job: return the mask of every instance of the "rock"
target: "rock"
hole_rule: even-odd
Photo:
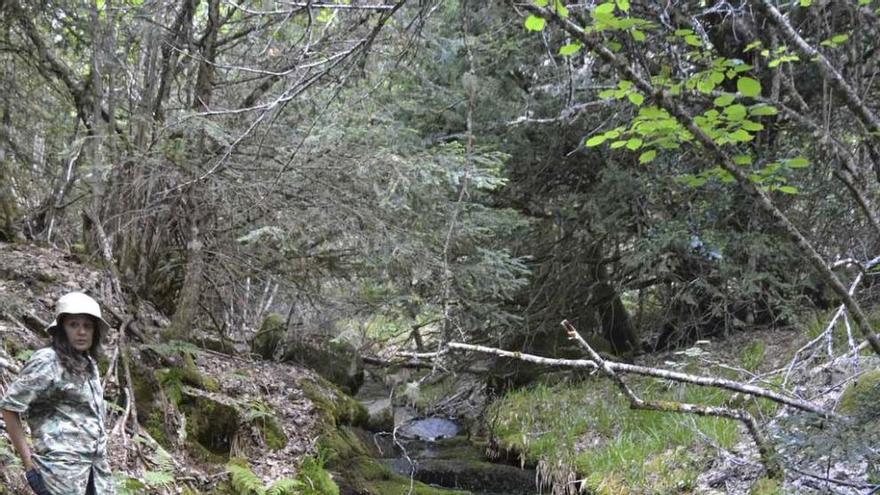
[[[281,361],[296,363],[310,368],[343,390],[346,394],[355,395],[364,380],[364,368],[362,360],[353,347],[344,343],[332,342],[328,343],[310,339],[304,337],[285,343]]]
[[[434,417],[427,418],[410,421],[397,429],[397,435],[404,438],[422,440],[431,442],[445,438],[452,438],[456,436],[460,430],[459,424],[447,419]]]
[[[394,428],[394,416],[392,402],[390,398],[384,398],[371,401],[363,402],[369,414],[369,418],[366,426],[368,430],[376,432],[391,432]]]

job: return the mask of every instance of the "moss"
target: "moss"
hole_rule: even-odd
[[[433,487],[417,481],[412,482],[412,491],[410,492],[411,479],[396,474],[388,467],[368,457],[361,456],[347,460],[340,476],[339,483],[349,491],[362,494],[379,495],[405,495],[410,493],[416,495],[468,495],[470,492]]]
[[[753,485],[750,491],[750,495],[783,495],[782,487],[779,480],[768,478],[761,478]]]
[[[850,384],[846,388],[841,396],[839,407],[839,411],[844,414],[858,417],[862,419],[872,419],[880,417],[880,411],[878,411],[877,404],[880,403],[880,370],[873,370],[863,374]]]
[[[399,476],[398,479],[371,481],[364,487],[368,493],[378,495],[406,495],[410,494],[415,495],[469,495],[470,492],[437,488],[415,481],[412,487],[412,491],[410,491],[410,480]]]
[[[263,321],[259,330],[252,341],[251,346],[252,352],[266,359],[271,359],[280,345],[285,332],[286,322],[285,317],[279,314],[273,313],[267,316]]]
[[[299,384],[305,395],[314,403],[326,422],[334,426],[341,425],[361,426],[366,425],[369,419],[369,413],[363,405],[343,392],[337,387],[325,379],[319,377],[315,380],[303,380]]]
[[[206,398],[187,396],[181,404],[181,409],[186,416],[187,448],[197,457],[205,462],[221,464],[227,462],[232,440],[238,427],[239,421],[239,414],[234,408]]]
[[[166,449],[172,449],[173,447],[166,433],[164,421],[164,414],[159,410],[153,410],[147,418],[147,419],[143,426],[153,439]]]
[[[282,360],[292,362],[309,367],[347,393],[354,395],[362,384],[364,378],[363,363],[355,349],[348,344],[336,342],[324,343],[315,343],[304,340],[296,340],[287,343]]]
[[[726,448],[735,444],[738,438],[738,424],[733,421],[715,418],[705,418],[660,412],[631,410],[627,401],[609,381],[590,379],[583,382],[536,387],[508,394],[490,407],[488,423],[497,446],[503,451],[520,453],[527,463],[554,466],[546,473],[546,479],[563,481],[568,475],[586,476],[585,489],[598,493],[618,493],[616,480],[623,480],[631,493],[664,493],[686,490],[693,485],[705,458],[711,456],[711,450],[702,439],[702,434]],[[722,391],[683,385],[669,387],[655,381],[633,377],[629,382],[647,400],[672,401],[717,405],[723,402],[727,394]]]
[[[350,428],[341,426],[336,428],[327,430],[320,438],[318,442],[318,448],[326,457],[328,464],[335,464],[353,457],[366,455],[367,451],[358,437]]]
[[[330,473],[325,469],[321,460],[313,457],[307,457],[303,463],[298,474],[297,479],[303,482],[304,488],[300,491],[300,495],[339,495],[340,491],[338,486],[333,479]]]
[[[288,439],[282,428],[274,417],[268,417],[256,421],[257,425],[261,432],[264,440],[268,448],[272,450],[280,450],[287,446]]]
[[[207,377],[200,372],[191,354],[184,353],[184,365],[182,368],[182,377],[183,383],[211,392],[218,392],[221,388],[218,380],[212,377]]]

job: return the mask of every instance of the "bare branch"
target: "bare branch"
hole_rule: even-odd
[[[818,414],[823,417],[830,418],[835,416],[819,406],[806,401],[788,396],[760,387],[725,379],[695,375],[673,371],[605,360],[604,362],[614,371],[618,373],[629,373],[703,386],[719,388],[745,394],[751,396],[763,398],[801,410]],[[495,355],[555,367],[598,369],[598,364],[594,360],[576,359],[564,359],[550,358],[519,352],[514,352],[488,347],[455,342],[450,342],[448,348]]]

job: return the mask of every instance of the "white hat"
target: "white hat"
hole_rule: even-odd
[[[101,335],[105,335],[111,326],[103,319],[99,304],[92,297],[80,292],[71,292],[60,297],[56,304],[56,317],[46,330],[50,334],[55,330],[59,328],[59,320],[62,314],[84,314],[92,316],[97,320],[98,329]]]

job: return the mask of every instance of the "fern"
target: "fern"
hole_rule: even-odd
[[[236,495],[266,495],[266,489],[263,484],[261,479],[246,465],[242,465],[231,460],[226,467],[230,475],[231,483]]]
[[[287,478],[278,480],[270,486],[266,492],[266,495],[296,495],[299,491],[300,487],[304,486],[304,483],[298,480]]]
[[[165,471],[148,471],[144,473],[143,480],[146,485],[150,487],[165,487],[173,485],[175,481],[175,477],[172,473]]]
[[[261,479],[252,471],[246,461],[239,459],[233,459],[226,466],[227,471],[230,475],[230,482],[234,491],[234,495],[296,495],[300,493],[300,488],[305,486],[302,481],[288,478],[283,478],[276,481],[268,488],[263,484]]]

